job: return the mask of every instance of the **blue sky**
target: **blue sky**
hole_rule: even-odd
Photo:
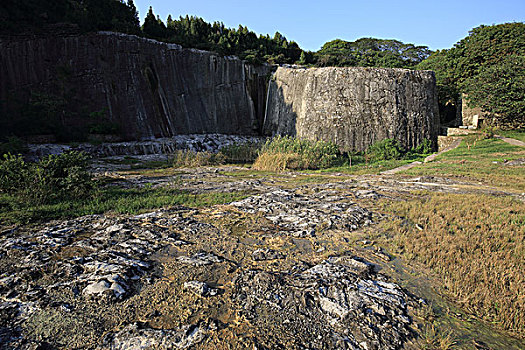
[[[395,39],[418,45],[425,45],[434,50],[452,47],[458,41],[468,35],[469,30],[482,24],[488,25],[509,22],[525,22],[525,0],[470,0],[466,1],[456,0],[425,1],[425,0],[390,1],[378,0],[300,1],[268,0],[264,1],[236,0],[196,0],[192,1],[154,0],[134,0],[142,22],[151,4],[155,13],[165,21],[169,13],[175,18],[186,14],[199,16],[209,22],[221,21],[228,27],[237,27],[240,23],[259,34],[273,34],[278,31],[289,39],[297,42],[303,49],[316,51],[326,42],[337,38],[352,41],[362,37],[373,37],[387,39]]]

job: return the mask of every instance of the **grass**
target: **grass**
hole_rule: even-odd
[[[225,156],[221,153],[203,152],[197,152],[190,150],[177,150],[172,154],[170,155],[173,159],[172,163],[174,168],[187,167],[196,167],[218,165],[224,164],[226,160]]]
[[[442,281],[446,294],[451,296],[470,313],[491,323],[498,328],[523,336],[525,332],[525,274],[525,203],[505,197],[465,194],[419,193],[416,198],[405,201],[390,201],[384,208],[401,219],[386,221],[382,224],[384,229],[391,234],[392,242],[407,259],[418,261],[433,270]]]
[[[190,207],[204,207],[232,202],[246,197],[245,193],[215,193],[193,194],[173,188],[135,188],[129,189],[113,187],[106,187],[88,198],[81,200],[63,200],[57,203],[24,207],[17,206],[15,198],[5,195],[0,196],[0,222],[4,224],[15,224],[40,222],[55,219],[64,219],[93,214],[111,213],[128,214],[136,214],[148,210],[178,205],[182,205]]]
[[[512,138],[525,142],[525,129],[518,129],[514,130],[499,130],[495,131],[496,134],[507,137]]]
[[[403,173],[411,175],[436,175],[454,177],[458,177],[499,187],[513,189],[520,191],[525,191],[525,168],[522,166],[507,166],[503,164],[505,160],[513,160],[525,157],[525,147],[513,146],[497,139],[480,139],[477,135],[472,135],[464,138],[458,148],[442,154],[435,159],[435,161],[418,166],[408,170]]]
[[[280,172],[287,170],[295,170],[318,169],[328,168],[336,165],[340,165],[344,160],[337,146],[331,142],[317,141],[312,141],[285,136],[277,136],[272,139],[267,141],[262,147],[256,160],[253,165],[254,169],[267,171]]]

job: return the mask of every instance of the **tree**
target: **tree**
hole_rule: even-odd
[[[437,85],[441,103],[445,102],[446,98],[456,95],[460,92],[469,94],[469,106],[480,107],[486,112],[493,114],[495,118],[504,121],[513,121],[517,123],[523,123],[525,116],[523,112],[523,104],[525,100],[525,80],[523,60],[525,53],[525,23],[518,22],[487,26],[483,25],[472,30],[467,37],[459,41],[453,48],[437,52],[418,65],[417,69],[430,69],[436,72]]]
[[[166,38],[167,34],[167,29],[163,22],[159,18],[154,15],[152,7],[150,5],[147,17],[146,15],[142,29],[143,33],[147,36],[151,38],[157,39],[161,39]]]
[[[471,103],[495,114],[499,118],[501,122],[507,122],[513,124],[521,124],[525,123],[525,56],[515,55],[511,55],[499,64],[492,65],[482,68],[476,75],[465,82],[465,86]]]
[[[371,38],[363,38],[350,42],[338,39],[325,43],[321,49],[317,53],[318,65],[323,66],[329,65],[344,66],[364,66],[394,68],[412,68],[431,54],[431,51],[425,46],[416,46],[412,44],[406,44],[396,40],[392,40]]]

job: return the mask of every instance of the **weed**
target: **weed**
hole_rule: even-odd
[[[50,155],[35,163],[26,163],[20,155],[16,156],[10,154],[4,155],[4,160],[0,162],[0,193],[4,193],[15,198],[23,206],[38,204],[48,204],[66,198],[84,198],[92,192],[94,184],[87,170],[88,157],[85,153],[77,152],[70,152],[59,155]]]
[[[222,147],[219,152],[224,155],[227,163],[240,164],[253,163],[256,159],[262,146],[262,143],[253,141],[239,144],[236,143]]]
[[[454,336],[452,332],[442,333],[433,325],[426,326],[422,333],[421,338],[417,341],[421,349],[436,350],[449,350],[454,348],[457,343]]]
[[[401,145],[398,140],[390,139],[385,139],[375,143],[369,147],[366,153],[368,157],[372,160],[385,160],[400,159],[404,153]]]

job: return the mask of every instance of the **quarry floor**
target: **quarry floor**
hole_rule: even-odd
[[[265,174],[234,166],[156,171],[119,169],[114,164],[100,164],[100,170],[118,186],[135,187],[177,186],[192,193],[242,192],[245,198],[229,204],[198,208],[174,207],[156,210],[137,215],[94,215],[63,221],[3,228],[0,239],[0,349],[176,349],[180,348],[215,349],[418,349],[429,332],[429,312],[443,328],[438,335],[446,339],[447,330],[454,330],[456,347],[469,349],[524,349],[524,343],[493,330],[474,317],[469,317],[449,298],[442,295],[435,275],[391,253],[381,238],[385,232],[381,223],[393,218],[384,211],[384,202],[405,199],[422,191],[449,193],[470,193],[513,197],[523,201],[525,194],[468,181],[436,176],[315,174],[301,173]]]

